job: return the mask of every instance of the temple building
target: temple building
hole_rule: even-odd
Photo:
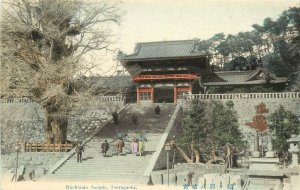
[[[250,90],[253,89],[258,90],[258,86],[266,89],[269,88],[276,92],[284,90],[288,82],[288,77],[278,77],[267,69],[262,67],[258,67],[254,70],[242,71],[229,71],[211,72],[202,77],[201,86],[204,87],[204,93],[212,93],[212,89],[217,93],[227,93],[235,89],[239,89],[248,90],[248,92],[254,92]],[[258,91],[253,91],[256,92]]]
[[[119,54],[118,59],[131,75],[133,80],[136,84],[137,102],[150,102],[159,103],[164,102],[171,103],[175,102],[182,97],[183,93],[192,93],[192,86],[194,82],[198,83],[203,73],[208,72],[209,70],[209,63],[207,54],[199,51],[199,45],[197,40],[183,40],[181,41],[167,41],[155,42],[139,43],[136,45],[134,53],[130,55]]]
[[[136,88],[136,102],[171,103],[176,103],[178,99],[182,98],[184,93],[215,93],[212,89],[218,89],[216,93],[228,93],[234,89],[242,88],[246,89],[250,89],[254,87],[271,88],[275,91],[282,91],[286,86],[288,79],[285,77],[277,77],[265,68],[258,67],[254,70],[242,71],[233,71],[211,72],[209,64],[209,58],[207,53],[200,51],[198,40],[183,40],[179,41],[167,41],[153,42],[137,43],[133,54],[127,55],[119,51],[118,59],[125,68],[130,74]]]

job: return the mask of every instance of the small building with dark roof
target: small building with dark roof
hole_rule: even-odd
[[[271,86],[275,88],[280,89],[282,90],[285,86],[289,78],[285,77],[278,77],[266,69],[261,67],[257,67],[255,70],[249,71],[251,70],[245,71],[224,71],[207,73],[202,79],[201,84],[201,86],[205,87],[206,89],[207,90],[213,87],[216,88],[226,88],[230,87],[231,89],[235,88],[244,87],[250,88],[256,86]]]

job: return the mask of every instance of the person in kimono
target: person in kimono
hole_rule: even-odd
[[[160,115],[160,108],[158,104],[155,109],[155,113],[157,117]]]
[[[136,156],[138,152],[138,144],[136,139],[134,139],[131,146],[133,155]]]
[[[145,145],[143,140],[141,139],[140,138],[138,146],[139,150],[139,155],[142,156],[144,152],[145,148]]]

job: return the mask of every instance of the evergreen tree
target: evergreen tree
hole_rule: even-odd
[[[212,133],[212,140],[220,145],[226,145],[226,143],[229,143],[237,146],[241,145],[241,133],[239,129],[238,119],[237,116],[236,111],[234,111],[234,105],[232,101],[227,101],[225,107],[222,103],[218,102],[215,103],[213,108],[212,115],[212,127],[213,125]]]
[[[188,143],[188,144],[193,142],[197,144],[198,146],[201,142],[205,142],[207,135],[207,127],[208,125],[207,120],[205,116],[205,104],[202,102],[198,100],[193,100],[192,103],[192,108],[190,112],[189,110],[188,116],[184,119],[183,126],[183,133],[180,139],[181,143]]]
[[[281,104],[280,107],[277,109],[270,115],[269,120],[271,124],[270,127],[271,131],[274,132],[276,137],[275,140],[274,146],[277,150],[280,155],[284,152],[288,151],[289,146],[286,140],[290,138],[292,134],[299,134],[300,126],[300,122],[295,114],[294,114],[290,111],[285,109]]]

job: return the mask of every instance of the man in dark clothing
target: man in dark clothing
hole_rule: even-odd
[[[133,125],[137,126],[135,125],[137,125],[137,120],[138,120],[136,115],[137,114],[133,113],[132,118]]]
[[[82,145],[82,142],[79,142],[79,143],[75,149],[75,150],[77,154],[77,162],[80,162],[81,164],[82,160],[82,152],[84,152],[84,149]]]
[[[113,119],[115,125],[118,125],[118,115],[117,111],[116,111],[112,113]]]
[[[106,139],[101,145],[102,152],[104,157],[106,156],[106,152],[108,151],[109,145]]]
[[[155,113],[157,117],[158,116],[160,115],[160,108],[158,104],[155,109]]]

